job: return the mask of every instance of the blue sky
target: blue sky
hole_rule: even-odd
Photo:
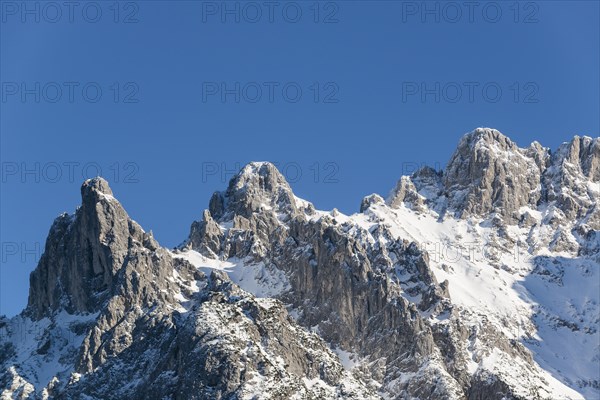
[[[336,207],[347,214],[357,211],[362,197],[374,192],[386,194],[400,176],[423,164],[443,168],[462,134],[482,125],[497,128],[524,147],[535,139],[552,148],[576,134],[599,135],[599,3],[595,1],[488,2],[419,2],[365,1],[249,3],[223,2],[177,1],[99,2],[82,2],[70,9],[62,3],[18,2],[0,1],[1,148],[2,174],[0,197],[2,257],[0,268],[0,314],[16,315],[26,304],[30,271],[34,268],[52,220],[63,211],[72,212],[80,202],[79,187],[84,178],[102,173],[131,216],[167,246],[175,246],[186,238],[192,220],[199,219],[213,191],[224,189],[235,168],[255,159],[277,162],[297,194],[324,210]]]

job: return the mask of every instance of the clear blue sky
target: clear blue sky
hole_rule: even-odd
[[[99,166],[129,214],[166,246],[175,246],[185,239],[193,219],[199,219],[213,191],[224,189],[234,167],[253,160],[277,161],[291,181],[296,194],[313,202],[319,208],[356,212],[363,196],[374,192],[386,194],[401,175],[424,163],[443,168],[462,134],[482,125],[497,128],[524,147],[536,139],[553,149],[576,134],[599,135],[599,3],[595,1],[481,2],[472,10],[466,3],[367,1],[312,2],[246,3],[228,2],[224,11],[221,2],[165,1],[121,2],[116,10],[113,2],[81,2],[71,10],[61,2],[53,3],[18,2],[0,1],[1,35],[1,218],[0,314],[15,315],[26,305],[29,273],[36,265],[35,243],[42,247],[52,220],[63,211],[72,212],[80,202],[79,187],[85,176],[94,176]]]

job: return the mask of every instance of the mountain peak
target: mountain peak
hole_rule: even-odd
[[[94,178],[88,179],[82,184],[81,190],[82,192],[82,197],[91,192],[95,192],[100,193],[107,195],[113,195],[112,189],[110,187],[108,181],[103,178],[99,176]]]
[[[450,160],[444,173],[444,186],[450,201],[450,206],[462,216],[472,214],[484,215],[498,210],[506,217],[513,217],[515,212],[523,205],[535,205],[539,197],[538,183],[540,178],[541,170],[535,158],[528,156],[526,150],[520,148],[506,136],[494,129],[486,128],[478,128],[473,131],[464,135]]]
[[[107,181],[101,177],[85,180],[81,187],[82,204],[73,216],[63,215],[56,219],[51,228],[45,244],[45,249],[36,268],[31,274],[28,306],[34,318],[40,318],[60,309],[64,309],[71,313],[78,312],[84,313],[97,311],[110,294],[111,285],[118,270],[122,268],[131,243],[143,243],[149,247],[156,247],[155,243],[128,215],[119,202],[115,200]]]
[[[521,206],[537,208],[540,202],[554,202],[569,218],[580,217],[592,209],[600,192],[596,183],[600,181],[600,137],[575,136],[569,141],[562,143],[555,153],[535,140],[527,147],[521,148],[509,138],[497,130],[490,128],[477,128],[462,136],[444,171],[439,174],[431,168],[424,168],[407,177],[402,177],[386,202],[394,208],[403,203],[416,211],[422,210],[423,203],[439,212],[452,211],[456,217],[480,216],[484,218],[494,213],[507,222],[515,222],[521,218]]]
[[[483,148],[490,149],[493,144],[497,145],[500,149],[505,150],[514,149],[518,146],[498,130],[491,128],[481,127],[465,134],[461,139],[457,148],[458,150],[466,146],[472,150],[475,150],[479,148]]]
[[[496,138],[500,136],[505,136],[497,130],[498,129],[487,127],[479,127],[474,129],[474,130],[463,135],[463,137],[475,137],[479,138],[483,137],[492,138]]]
[[[74,215],[62,214],[53,224],[37,269],[32,273],[28,310],[11,320],[0,317],[0,372],[8,397],[105,398],[109,392],[125,398],[238,398],[262,392],[267,397],[320,399],[423,398],[438,399],[551,397],[574,400],[597,397],[596,330],[599,215],[597,198],[598,139],[576,138],[552,155],[538,143],[522,149],[494,129],[480,128],[464,136],[445,172],[425,167],[401,179],[387,200],[373,193],[361,202],[361,214],[349,215],[315,210],[311,204],[294,196],[288,182],[271,162],[250,162],[231,180],[225,191],[215,193],[201,221],[193,222],[188,242],[174,251],[166,250],[129,217],[104,178],[87,179],[81,187],[83,202]],[[448,211],[474,219],[444,218]],[[538,358],[554,369],[545,371]]]
[[[561,164],[565,161],[573,165],[578,165],[584,175],[597,181],[600,180],[600,137],[594,138],[587,136],[579,136],[575,135],[571,141],[563,143],[559,148],[556,155]]]
[[[241,169],[240,172],[230,181],[229,189],[238,190],[244,190],[248,188],[268,191],[271,192],[275,190],[279,187],[289,188],[289,185],[285,178],[271,162],[250,162]]]
[[[292,212],[296,211],[295,200],[291,188],[285,178],[271,162],[251,162],[242,168],[238,174],[230,180],[227,190],[223,192],[216,192],[210,200],[210,212],[214,218],[218,219],[225,215],[239,215],[250,218],[253,213],[263,208],[270,208],[279,212]]]
[[[94,177],[96,178],[87,179],[82,185],[80,191],[81,191],[82,207],[85,209],[89,209],[91,213],[96,213],[96,203],[103,201],[109,201],[117,200],[113,197],[113,193],[108,181],[101,177]]]

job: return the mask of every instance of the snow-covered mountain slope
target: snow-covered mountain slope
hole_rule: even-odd
[[[522,342],[532,353],[536,362],[549,372],[544,374],[550,388],[550,398],[579,398],[570,390],[565,390],[559,382],[591,398],[598,397],[597,387],[599,366],[600,338],[598,330],[599,320],[600,265],[597,258],[542,251],[532,254],[526,242],[532,229],[507,226],[508,238],[500,237],[491,222],[477,218],[465,220],[450,218],[441,221],[435,212],[418,213],[403,205],[393,209],[383,203],[371,205],[367,211],[368,219],[383,222],[395,227],[394,235],[418,242],[428,252],[433,273],[440,282],[447,279],[451,301],[465,311],[461,315],[461,321],[476,324],[482,317],[491,322],[497,330],[508,338]],[[509,374],[512,366],[508,364]]]
[[[215,192],[201,221],[193,222],[188,239],[178,249],[166,250],[129,218],[102,179],[87,181],[82,188],[82,206],[73,216],[60,216],[52,226],[41,262],[32,275],[29,305],[20,316],[0,321],[0,382],[3,398],[196,398],[285,399],[289,398],[482,399],[600,399],[600,205],[600,138],[576,137],[553,152],[536,143],[522,149],[496,130],[481,128],[463,136],[445,171],[424,168],[401,179],[386,199],[376,194],[363,199],[359,213],[352,215],[316,210],[312,204],[295,196],[287,182],[271,163],[252,163],[243,168],[224,192]]]
[[[128,216],[103,179],[98,178],[84,182],[82,189],[82,205],[73,216],[63,215],[56,219],[50,231],[44,253],[36,270],[32,273],[29,303],[23,313],[13,318],[0,320],[0,398],[107,399],[231,399],[311,399],[334,398],[369,399],[378,397],[363,382],[344,369],[340,361],[319,336],[297,325],[289,316],[282,303],[274,299],[260,299],[234,285],[224,272],[214,271],[207,275],[183,259],[174,257]]]
[[[448,280],[453,303],[490,318],[506,335],[524,343],[532,353],[536,362],[562,383],[589,398],[599,398],[600,351],[599,316],[600,284],[600,253],[598,244],[600,185],[600,138],[578,137],[562,145],[554,155],[536,143],[522,150],[496,130],[479,129],[463,137],[444,174],[435,175],[426,169],[405,180],[412,185],[410,194],[399,200],[399,190],[393,191],[386,202],[378,201],[365,211],[369,220],[379,221],[394,227],[395,236],[417,241],[430,255],[431,265],[438,280]],[[552,398],[566,398],[570,395],[553,387]],[[467,170],[466,186],[461,188],[461,170]],[[461,219],[446,215],[449,210]]]

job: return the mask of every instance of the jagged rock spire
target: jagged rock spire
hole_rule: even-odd
[[[253,162],[246,165],[230,182],[226,192],[216,192],[211,199],[209,209],[213,218],[218,219],[225,215],[239,215],[249,219],[254,212],[266,207],[272,207],[281,212],[292,213],[296,212],[296,206],[291,188],[285,178],[271,162]]]
[[[140,226],[131,219],[118,201],[113,197],[111,188],[105,179],[98,177],[84,182],[81,188],[82,203],[74,215],[63,214],[54,221],[48,235],[44,252],[36,269],[31,273],[29,296],[27,310],[35,318],[40,318],[62,308],[71,313],[97,311],[111,294],[115,277],[124,264],[130,247],[136,243],[155,249],[159,246],[150,235],[145,233]]]
[[[402,177],[386,201],[393,208],[404,204],[418,211],[425,205],[439,212],[449,211],[460,217],[476,216],[486,218],[493,214],[509,223],[517,222],[522,216],[519,208],[526,206],[535,209],[542,203],[555,204],[569,218],[582,217],[592,209],[600,194],[600,138],[582,137],[576,136],[569,142],[563,143],[555,153],[535,142],[523,149],[497,130],[488,128],[478,128],[463,136],[441,175],[430,168],[422,168],[411,176]]]
[[[495,129],[479,128],[463,136],[457,148],[451,158],[444,173],[444,184],[450,207],[457,211],[459,215],[484,215],[494,212],[498,212],[505,218],[516,218],[515,214],[521,206],[528,205],[535,206],[540,196],[539,183],[542,172],[535,160],[508,138]]]
[[[545,328],[573,329],[575,336],[561,330],[560,340],[597,334],[593,317],[597,304],[586,300],[596,293],[582,283],[596,279],[599,219],[590,214],[572,224],[561,215],[572,207],[577,217],[589,207],[598,208],[598,139],[576,138],[552,155],[537,142],[523,149],[495,130],[481,128],[464,136],[444,173],[426,167],[403,179],[385,202],[378,194],[366,197],[361,205],[362,215],[345,216],[338,211],[315,211],[309,203],[295,197],[282,175],[269,163],[249,163],[230,183],[226,191],[215,193],[201,221],[194,223],[187,247],[170,253],[128,217],[105,180],[97,178],[85,182],[81,188],[82,205],[74,215],[61,215],[53,224],[42,260],[32,275],[28,312],[9,321],[0,320],[0,333],[8,332],[9,341],[0,341],[0,380],[16,394],[29,385],[54,398],[106,397],[107,392],[123,398],[243,397],[256,392],[279,398],[374,398],[378,397],[346,372],[328,347],[357,355],[346,361],[358,362],[353,372],[386,397],[448,399],[518,397],[525,393],[550,398],[556,386],[540,368],[512,330],[526,329],[528,339]],[[501,253],[516,241],[542,240],[543,252],[562,252],[550,262],[514,263],[506,257],[482,265],[467,258],[439,263],[420,246],[431,239],[438,244],[487,240]],[[510,219],[522,204],[532,206],[541,207],[509,235],[502,225],[436,218],[427,212],[434,204],[449,205],[457,214],[482,216],[497,213]],[[563,309],[539,308],[547,296],[538,296],[540,304],[521,302],[530,290],[521,284],[539,272],[538,286],[565,300],[574,318],[563,325]],[[43,332],[43,340],[27,331],[27,340],[21,340],[13,328],[29,317]],[[562,375],[568,387],[577,379],[580,389],[598,388],[595,374]],[[43,382],[38,379],[40,370],[52,364],[58,368]],[[563,277],[567,287],[575,280],[576,297],[564,296]],[[77,334],[73,347],[65,347],[64,332]],[[67,316],[78,324],[64,323],[62,311],[93,314]],[[208,279],[201,270],[217,268]],[[594,362],[582,352],[577,361]],[[393,208],[408,204],[417,212]],[[568,262],[565,252],[579,258]],[[579,343],[593,343],[595,335]],[[541,209],[552,208],[545,218]],[[574,239],[584,242],[578,250]]]
[[[227,190],[223,192],[215,192],[211,198],[209,205],[209,209],[204,211],[202,220],[193,222],[188,239],[184,244],[208,256],[212,257],[223,251],[227,254],[240,256],[252,253],[257,257],[256,251],[260,252],[260,240],[268,242],[271,236],[280,226],[283,221],[289,221],[295,218],[303,218],[314,213],[314,207],[308,202],[298,201],[294,195],[290,186],[284,177],[271,162],[251,162],[241,169],[239,173],[230,180]],[[243,235],[252,233],[252,241],[240,236],[237,244],[225,248],[219,223],[230,223],[232,227]],[[248,244],[253,241],[253,245]]]

